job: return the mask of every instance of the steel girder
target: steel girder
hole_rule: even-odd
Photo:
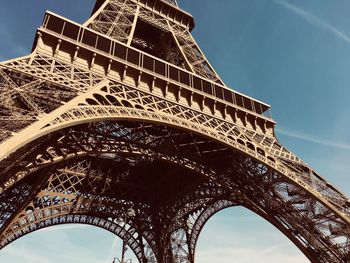
[[[130,224],[145,241],[137,247],[150,247],[153,253],[137,250],[136,255],[149,254],[159,262],[182,262],[186,259],[193,263],[195,244],[203,223],[219,209],[235,204],[245,206],[268,220],[285,234],[314,262],[343,262],[349,255],[347,243],[348,235],[347,225],[316,198],[268,167],[248,156],[197,134],[163,125],[131,121],[103,121],[90,124],[84,124],[60,130],[35,142],[38,146],[31,156],[21,160],[22,166],[16,166],[16,172],[22,174],[22,179],[18,182],[25,182],[26,178],[46,174],[47,180],[37,180],[46,184],[39,192],[27,191],[28,197],[12,210],[4,209],[2,239],[3,245],[38,228],[29,229],[32,217],[36,226],[46,219],[36,215],[42,215],[44,209],[64,211],[56,205],[72,202],[80,205],[69,207],[64,212],[73,215],[95,216],[104,220],[112,215],[121,217],[116,207],[123,200],[131,207],[144,207],[148,219],[153,218],[146,225]],[[8,192],[15,191],[17,183],[7,189],[2,196],[6,197]],[[135,181],[128,179],[143,173],[147,174]],[[25,215],[27,218],[21,226],[20,220]],[[156,179],[145,171],[159,175]],[[54,172],[45,171],[49,166]],[[118,189],[115,194],[109,189]],[[338,239],[346,242],[337,244]],[[165,181],[171,184],[169,190]],[[48,213],[51,219],[56,216]],[[130,182],[123,184],[122,179]],[[40,197],[45,201],[37,202]],[[154,167],[160,167],[162,173]],[[149,233],[150,228],[156,232]],[[91,212],[90,207],[97,209]]]
[[[105,55],[83,45],[71,43],[61,35],[55,44],[54,36],[42,29],[38,35],[33,53],[25,57],[0,63],[0,243],[3,247],[20,237],[41,228],[63,223],[86,223],[104,228],[123,238],[134,252],[140,262],[193,262],[196,242],[204,223],[220,209],[235,205],[242,205],[266,219],[289,238],[313,262],[348,262],[350,255],[350,200],[309,167],[294,154],[280,144],[266,125],[272,121],[237,104],[231,110],[218,98],[188,90],[186,83],[175,82],[168,76],[161,76],[123,62],[106,59]],[[130,46],[134,44],[152,50],[153,46],[137,30],[137,23],[146,24],[172,38],[173,44],[161,48],[170,52],[164,59],[200,77],[210,80],[212,85],[223,84],[190,34],[191,23],[183,23],[189,18],[176,7],[157,9],[159,1],[109,0],[101,4],[98,10],[83,26]],[[137,213],[127,220],[120,220],[131,206]],[[174,54],[182,58],[174,60]]]

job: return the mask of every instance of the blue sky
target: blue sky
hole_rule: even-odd
[[[350,1],[338,0],[219,0],[179,0],[181,7],[194,15],[197,26],[194,31],[194,36],[210,61],[227,85],[234,89],[266,102],[272,106],[272,114],[277,123],[277,135],[284,144],[349,196],[350,192],[349,172],[350,168],[350,116],[349,112],[350,90],[350,18],[348,14],[350,7]],[[231,208],[219,213],[211,219],[201,235],[197,252],[197,263],[219,262],[267,262],[271,263],[284,262],[304,263],[308,261],[285,237],[267,223],[250,212],[240,208]],[[27,263],[45,262],[49,263],[68,262],[111,262],[114,255],[118,254],[120,243],[111,233],[91,227],[84,227],[72,225],[40,231],[17,241],[0,252],[0,262]],[[0,0],[0,61],[27,54],[30,50],[36,27],[40,26],[46,8],[78,22],[84,22],[90,13],[95,0],[11,0]]]

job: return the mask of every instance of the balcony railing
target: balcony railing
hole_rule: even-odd
[[[47,12],[41,29],[48,30],[57,34],[63,38],[67,38],[79,45],[88,47],[99,51],[112,58],[115,58],[152,72],[156,75],[159,75],[179,83],[183,86],[187,87],[191,90],[200,92],[216,98],[220,101],[224,101],[228,104],[232,104],[244,109],[262,116],[266,118],[271,119],[269,110],[271,106],[232,90],[219,84],[203,78],[186,70],[134,48],[126,45],[109,37],[103,35],[91,29],[82,26],[53,13]]]

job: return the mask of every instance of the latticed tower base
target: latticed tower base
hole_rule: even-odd
[[[122,238],[133,251],[140,262],[194,262],[196,244],[200,231],[211,216],[222,209],[233,206],[244,206],[267,220],[283,233],[313,262],[350,262],[350,200],[278,142],[274,134],[275,123],[269,115],[269,105],[229,89],[211,66],[191,35],[194,24],[192,16],[179,8],[175,0],[102,0],[97,2],[90,19],[82,26],[50,12],[46,13],[43,24],[38,30],[32,54],[0,63],[0,246],[4,247],[13,241],[36,230],[58,224],[78,223],[94,225],[108,230]],[[132,216],[125,216],[131,207],[136,213]]]

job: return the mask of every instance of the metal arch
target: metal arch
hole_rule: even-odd
[[[154,159],[158,159],[173,163],[182,166],[186,169],[190,169],[197,173],[207,176],[211,171],[207,170],[199,164],[194,163],[189,160],[184,159],[182,160],[176,157],[166,157],[161,154],[154,154],[151,150],[147,149],[143,149],[136,145],[127,145],[124,143],[118,143],[114,145],[115,151],[106,145],[105,144],[106,148],[101,147],[101,142],[96,140],[95,143],[99,146],[100,154],[108,156],[109,154],[113,154],[118,153],[130,155],[131,151],[135,151],[136,155],[148,156]],[[52,165],[56,164],[61,161],[68,161],[72,158],[78,158],[88,154],[83,152],[74,152],[65,151],[64,153],[66,157],[59,156],[59,152],[54,151],[60,149],[58,146],[56,150],[54,147],[49,147],[50,155],[50,159],[54,156],[56,160],[49,160],[46,163],[45,157],[46,157],[44,152],[38,153],[36,155],[41,157],[36,159],[35,163],[24,165],[27,167],[31,167],[30,172],[37,172],[41,167],[45,167],[49,164]],[[9,226],[9,230],[5,230],[5,233],[3,233],[3,240],[10,235],[10,239],[12,240],[12,230],[16,231],[17,222],[12,222]],[[76,141],[59,140],[64,145],[68,145],[72,146]],[[88,145],[92,148],[90,153],[95,157],[97,153],[94,149],[93,145]],[[42,214],[41,210],[33,212],[37,214]],[[31,218],[36,215],[30,214],[26,215]],[[84,149],[85,145],[77,143]],[[76,134],[72,134],[73,137],[69,138],[71,139],[75,138]],[[66,208],[67,204],[65,203],[61,205]],[[27,220],[32,226],[33,222],[29,220]],[[16,235],[16,239],[20,237],[20,235]],[[69,157],[70,153],[73,156]],[[26,176],[27,176],[31,173],[27,173]],[[40,218],[44,221],[46,219]],[[56,211],[55,207],[52,208]],[[29,232],[25,230],[25,233]],[[179,160],[177,163],[177,158]],[[24,179],[25,177],[21,178]]]
[[[196,246],[201,232],[204,227],[204,226],[210,218],[220,211],[226,208],[232,207],[237,205],[237,204],[231,201],[217,201],[212,205],[200,212],[195,220],[191,229],[190,236],[190,244],[189,244],[193,254],[193,259],[195,255]]]
[[[127,244],[131,249],[139,261],[140,262],[150,262],[155,263],[157,262],[154,256],[152,256],[153,252],[151,254],[150,258],[146,260],[142,252],[143,248],[139,245],[137,240],[132,237],[134,233],[129,231],[115,223],[110,221],[92,216],[81,214],[63,214],[61,215],[55,215],[55,217],[51,217],[43,218],[39,221],[34,224],[30,222],[30,225],[25,226],[21,225],[21,229],[16,232],[11,236],[6,241],[1,243],[1,249],[5,247],[20,238],[36,231],[42,229],[53,226],[68,224],[84,224],[88,225],[95,226],[108,231],[114,234],[120,238],[126,241]],[[36,213],[41,212],[36,210],[36,212],[27,216],[27,218],[22,218],[21,220],[31,221],[31,217],[35,217]],[[151,249],[149,246],[148,251],[149,254]]]
[[[245,168],[244,167],[243,171],[248,171],[251,170],[247,168],[249,167]],[[220,178],[212,177],[212,179],[215,178],[220,180]],[[292,194],[293,197],[295,194]],[[271,222],[271,218],[269,221]],[[223,182],[218,181],[221,183]],[[225,185],[221,185],[224,186],[225,188]],[[292,191],[292,189],[289,190]],[[223,178],[222,177],[222,179],[223,179]],[[277,178],[276,177],[276,179],[277,179]],[[277,181],[278,183],[278,180]]]
[[[61,109],[57,112],[54,112],[51,122],[46,121],[40,125],[45,128],[39,130],[40,126],[35,130],[30,131],[31,135],[34,135],[38,137],[42,134],[48,133],[62,128],[68,126],[91,121],[111,119],[117,119],[119,114],[121,119],[149,120],[156,123],[162,123],[167,125],[180,126],[190,131],[194,131],[209,138],[217,140],[224,144],[229,145],[254,158],[264,162],[268,166],[272,167],[286,176],[287,171],[287,178],[288,178],[316,196],[317,199],[317,193],[310,191],[304,183],[299,181],[293,173],[288,174],[288,167],[274,164],[267,156],[262,156],[255,147],[255,151],[248,147],[240,144],[217,131],[213,130],[205,129],[202,125],[187,121],[183,116],[172,116],[166,113],[155,112],[138,109],[132,107],[128,108],[124,106],[123,107],[103,105],[89,106],[75,106],[79,103],[73,99],[73,100],[68,103],[65,108]],[[88,92],[84,97],[85,99],[94,98],[92,94],[101,94],[101,88],[106,87],[113,88],[113,85],[108,85],[108,82],[104,81],[99,84]],[[82,98],[77,98],[80,103]],[[24,139],[29,137],[23,136]]]
[[[314,194],[318,195],[320,199],[326,198],[325,200],[329,201],[339,209],[343,211],[346,201],[345,196],[329,187],[327,183],[319,177],[313,176],[311,180],[311,174],[307,174],[299,169],[299,168],[295,170],[295,167],[290,167],[283,162],[278,160],[274,154],[264,157],[259,151],[259,144],[254,142],[254,147],[255,151],[248,147],[247,146],[250,140],[250,136],[246,135],[237,126],[231,127],[223,127],[228,124],[212,118],[206,118],[204,123],[207,127],[200,127],[202,124],[198,116],[202,117],[202,116],[185,108],[178,106],[176,108],[171,104],[166,106],[165,111],[167,112],[171,109],[183,111],[183,113],[174,115],[182,119],[175,120],[175,125],[184,125],[184,119],[188,118],[191,122],[196,121],[200,130],[207,132],[211,136],[215,134],[225,141],[235,142],[231,139],[238,136],[239,142],[243,141],[243,144],[236,143],[236,146],[248,154],[255,155],[255,157],[265,159],[272,167],[285,174],[292,180],[302,185],[312,191],[315,186],[316,188]],[[83,106],[76,108],[70,106],[71,102],[65,105],[65,107],[68,111],[65,115],[55,119],[56,125],[63,121],[68,121],[71,119],[77,119],[76,114],[81,114],[81,118],[87,118],[92,114],[96,116],[96,112],[100,111],[108,117],[118,113],[115,109],[118,107],[97,106],[83,107]],[[107,82],[102,82],[96,76],[96,80],[101,82],[95,87],[102,87]],[[121,112],[130,114],[131,109],[117,109]],[[157,104],[162,102],[157,101],[155,97],[152,103],[159,107]],[[19,143],[21,138],[26,138],[26,136],[17,137],[17,146]],[[229,129],[232,135],[227,135],[225,129]],[[141,120],[143,118],[142,114],[137,114]],[[43,125],[37,127],[44,127],[47,123],[47,119]],[[169,123],[169,118],[164,117],[165,121]],[[191,125],[187,124],[191,129],[194,124],[192,123]],[[122,84],[121,88],[126,88],[126,86]],[[138,92],[135,91],[135,95],[139,96]],[[33,133],[39,132],[36,130],[30,132]],[[61,112],[64,112],[65,110],[61,108]],[[145,116],[150,115],[149,111]],[[6,141],[4,144],[6,150]],[[125,93],[130,95],[133,93]],[[159,121],[159,116],[156,121]],[[214,131],[211,129],[217,129]]]
[[[167,236],[169,242],[168,246],[172,256],[171,260],[165,261],[181,262],[194,262],[194,250],[191,244],[191,237],[194,221],[200,212],[211,206],[218,199],[226,197],[229,195],[236,196],[236,199],[239,199],[237,190],[229,194],[225,191],[216,183],[210,180],[205,182],[201,185],[192,193],[182,197],[173,204],[166,207],[164,209],[171,220],[169,224]]]
[[[200,123],[205,123],[210,129],[217,128],[222,133],[227,136],[238,137],[244,140],[250,140],[263,147],[264,151],[271,153],[274,158],[282,158],[287,161],[299,163],[305,165],[298,158],[289,151],[280,145],[276,139],[258,132],[253,132],[241,126],[235,125],[223,119],[218,119],[218,116],[209,116],[202,111],[198,116],[198,111],[183,107],[177,104],[177,101],[169,101],[165,92],[162,98],[158,97],[138,89],[138,87],[129,87],[123,83],[121,88],[118,92],[118,96],[129,96],[125,99],[137,101],[141,97],[142,103],[146,108],[152,108],[152,110],[171,111],[171,114],[178,115],[178,112],[184,112],[184,114],[191,114],[191,120]],[[46,72],[54,65],[54,71],[59,72],[60,84],[69,84],[69,88],[73,88],[74,91],[85,92],[91,86],[95,86],[103,81],[102,76],[96,76],[83,70],[79,70],[73,66],[40,54],[33,54],[30,56],[13,60],[6,63],[8,69],[12,71],[14,70],[23,74],[27,74],[32,75],[35,71],[35,78],[46,80],[49,84],[56,84],[57,75]],[[16,130],[12,129],[9,131],[3,131],[16,136]],[[14,127],[19,125],[16,123],[10,122]],[[73,77],[66,73],[74,72]],[[118,83],[112,83],[111,85],[118,85]],[[151,104],[149,97],[151,95]]]
[[[284,220],[282,216],[275,212],[279,209],[278,203],[273,204],[273,202],[267,201],[268,206],[271,205],[271,207],[266,207],[266,204],[262,205],[265,201],[261,202],[261,193],[257,197],[259,200],[252,198],[251,194],[247,193],[240,193],[245,196],[245,202],[241,202],[243,205],[261,216],[271,223],[283,233],[313,262],[338,262],[338,260],[344,260],[350,255],[345,243],[342,249],[339,246],[339,254],[327,255],[326,251],[330,251],[325,247],[323,251],[314,251],[310,248],[316,245],[316,240],[310,242],[309,246],[305,246],[305,242],[301,239],[305,238],[309,240],[310,234],[303,232],[306,232],[297,225],[289,226],[287,222],[294,224],[292,220],[287,216]],[[301,226],[306,225],[312,230],[310,220],[305,217],[302,212],[300,215],[293,214],[293,218],[300,216],[300,220],[294,220]],[[292,209],[293,203],[296,204],[301,199],[297,198],[294,200],[289,200],[285,201],[281,200],[282,203],[286,202],[290,204]],[[322,214],[319,214],[313,219],[315,223],[322,218]],[[314,234],[316,239],[316,233],[320,231],[315,229],[310,231]],[[287,211],[281,206],[282,213],[293,213]],[[245,189],[244,185],[238,185],[238,189]],[[254,192],[255,188],[254,187],[247,189],[250,192]],[[292,193],[292,188],[291,191],[287,194],[295,197],[295,193]],[[346,225],[344,229],[344,234],[346,238]],[[338,230],[342,229],[342,225],[338,226]],[[327,246],[333,247],[330,242]],[[331,235],[337,235],[335,232]],[[328,243],[328,237],[325,237],[327,241]],[[300,235],[305,237],[301,238],[300,239]],[[265,187],[265,191],[270,192],[270,190],[267,191]],[[324,245],[319,244],[319,246],[325,246]],[[230,180],[228,177],[226,181]],[[256,203],[252,203],[253,200]],[[349,236],[348,232],[347,236]]]
[[[205,199],[202,201],[198,201],[195,199],[197,195],[195,192],[190,198],[186,198],[176,206],[179,210],[179,212],[175,212],[176,216],[173,216],[175,222],[170,233],[179,233],[178,240],[174,237],[174,242],[177,244],[173,247],[180,253],[177,257],[181,262],[193,262],[195,245],[193,243],[198,237],[199,232],[194,232],[190,229],[195,229],[194,225],[189,225],[183,222],[188,218],[189,214],[194,213],[198,218],[204,210],[205,207],[209,207],[207,211],[215,213],[211,209],[210,204],[216,200],[233,200],[227,197],[223,192],[219,195],[211,193],[210,189],[216,186],[211,186],[207,191],[203,190],[203,192],[208,194],[208,198],[211,197],[211,199]],[[235,204],[242,205],[259,215],[272,224],[278,229],[288,238],[309,258],[311,262],[338,262],[336,258],[331,259],[324,255],[322,256],[313,251],[304,245],[303,244],[296,234],[298,232],[297,228],[292,229],[286,225],[286,223],[273,216],[277,213],[273,209],[264,207],[257,200],[251,199],[251,195],[244,193],[240,193],[239,196],[244,195],[244,199],[237,202],[237,198],[233,197]],[[202,219],[207,219],[212,214],[210,213],[205,217],[199,218],[203,220],[203,225],[206,221]],[[227,202],[227,207],[229,202],[233,201],[217,201],[220,206],[223,202]],[[196,198],[206,198],[200,195]],[[187,238],[183,235],[187,232]],[[303,223],[308,224],[306,219]],[[197,209],[200,213],[196,215]],[[197,233],[197,236],[190,234]],[[237,186],[239,190],[241,188]],[[253,189],[249,191],[254,191]]]
[[[163,97],[158,97],[153,94],[141,90],[137,87],[131,87],[122,82],[118,91],[118,96],[124,99],[136,101],[141,98],[141,102],[144,107],[159,111],[165,111],[178,116],[179,112],[184,114],[191,115],[191,121],[198,123],[204,123],[209,129],[216,129],[227,136],[236,137],[245,140],[252,141],[263,148],[265,151],[270,153],[274,158],[286,160],[293,163],[305,165],[302,161],[289,151],[278,143],[277,139],[267,135],[256,132],[223,119],[209,115],[203,112],[199,114],[197,110],[188,110],[192,107],[185,107],[178,105],[176,100],[169,100],[165,92]],[[44,80],[51,85],[67,85],[75,92],[85,93],[89,89],[94,87],[103,81],[105,77],[95,75],[63,62],[41,54],[33,54],[22,58],[11,60],[2,65],[6,69],[30,76],[31,78]],[[13,127],[9,130],[3,130],[2,133],[7,134],[3,139],[7,140],[16,135],[18,132],[18,117],[14,116],[9,120]],[[52,63],[56,74],[48,73],[48,69],[52,68]],[[115,86],[119,84],[114,82],[111,85]],[[75,73],[71,76],[70,71]],[[35,71],[35,77],[32,75]],[[31,122],[35,122],[34,118]]]
[[[219,212],[228,208],[238,206],[242,206],[253,212],[274,226],[300,249],[301,252],[312,262],[320,262],[315,260],[315,254],[308,250],[300,244],[299,240],[297,239],[279,222],[270,217],[268,214],[261,210],[257,207],[254,207],[250,205],[226,200],[219,200],[211,206],[202,211],[198,214],[195,222],[194,223],[190,233],[190,244],[191,250],[193,254],[193,258],[195,258],[195,253],[198,240],[202,231],[206,224],[210,219],[212,217]]]
[[[174,221],[170,232],[172,253],[175,258],[175,262],[194,262],[195,256],[195,245],[193,245],[193,233],[196,226],[196,222],[197,217],[203,215],[201,214],[212,206],[212,204],[216,202],[217,198],[209,195],[206,199],[198,199],[190,203],[186,203],[186,208],[180,209],[174,218]]]
[[[179,240],[174,239],[176,250],[181,252],[178,257],[181,262],[193,262],[195,251],[195,245],[201,230],[207,220],[214,214],[222,209],[235,205],[242,205],[258,215],[259,215],[278,229],[300,249],[311,262],[338,262],[337,259],[326,258],[328,256],[320,256],[304,245],[295,233],[299,230],[293,230],[285,224],[287,223],[279,220],[274,217],[275,212],[273,209],[262,206],[257,200],[251,199],[250,195],[246,193],[238,193],[229,197],[228,193],[222,192],[218,195],[213,193],[209,189],[215,188],[215,186],[208,186],[207,190],[201,190],[208,195],[206,200],[205,196],[202,196],[197,194],[191,195],[191,198],[186,198],[178,204],[179,212],[173,217],[175,222],[171,232],[178,233],[182,231],[183,235],[179,236]],[[184,237],[184,233],[187,233],[187,237]],[[238,195],[241,199],[236,199]],[[307,220],[303,223],[307,224]],[[198,200],[194,198],[199,198]]]
[[[35,198],[27,200],[21,211],[16,211],[17,214],[8,219],[8,224],[2,224],[3,228],[0,240],[1,247],[6,246],[14,240],[41,228],[57,224],[68,223],[83,223],[95,225],[106,229],[116,234],[127,242],[141,262],[157,262],[149,242],[149,236],[140,234],[139,229],[135,229],[136,223],[139,219],[135,217],[125,222],[120,222],[121,226],[115,224],[119,214],[125,212],[124,206],[130,207],[129,202],[116,202],[113,206],[107,202],[105,205],[99,201],[98,204],[84,196],[84,189],[78,190],[77,186],[81,186],[83,181],[96,180],[88,183],[93,185],[94,190],[99,184],[103,186],[104,182],[97,184],[99,181],[103,181],[103,175],[97,175],[92,176],[93,171],[88,166],[84,168],[81,163],[77,163],[71,170],[63,169],[59,169],[51,175],[45,186],[37,194]],[[64,179],[59,186],[56,181],[63,174],[69,175],[70,179]],[[134,205],[137,210],[137,217],[144,213],[139,205]],[[86,195],[92,195],[89,191]],[[82,174],[83,171],[88,174]],[[81,178],[76,180],[73,178]],[[62,190],[65,186],[66,190]],[[25,187],[25,191],[29,191]],[[105,209],[101,210],[102,206]],[[69,187],[67,183],[71,184]]]
[[[241,179],[235,181],[245,195],[249,202],[262,211],[268,216],[268,220],[276,226],[283,232],[308,256],[312,262],[341,262],[348,258],[350,253],[348,244],[350,235],[348,224],[339,220],[335,214],[331,212],[317,199],[315,199],[307,193],[296,189],[295,186],[286,181],[282,180],[277,173],[267,170],[258,163],[251,159],[247,159],[247,163],[243,160],[237,162],[231,176],[227,177],[237,176]],[[254,179],[254,186],[248,186],[246,182]]]
[[[188,207],[185,211],[175,217],[174,221],[177,221],[172,231],[178,233],[181,229],[183,233],[187,233],[187,238],[181,237],[179,241],[173,240],[178,245],[174,246],[183,253],[179,258],[181,262],[193,262],[197,240],[204,225],[213,215],[223,209],[234,206],[241,205],[255,213],[273,225],[279,230],[298,247],[303,254],[312,262],[339,262],[334,259],[327,259],[318,255],[313,251],[307,247],[305,247],[297,236],[286,226],[285,222],[276,219],[273,215],[275,212],[268,208],[266,209],[257,202],[250,199],[248,195],[242,193],[238,196],[242,197],[239,199],[234,195],[230,196],[223,192],[219,195],[214,194],[209,194],[209,188],[208,191],[208,198],[211,197],[210,199],[196,200],[196,195],[191,196],[193,205],[190,205],[189,200],[185,198],[185,203],[181,203],[180,207]],[[197,198],[205,198],[205,196],[199,196]],[[244,194],[244,198],[240,195]]]
[[[261,104],[246,97],[248,104],[243,103],[243,107],[221,99],[212,93],[197,92],[195,86],[182,83],[179,77],[172,79],[171,74],[158,74],[156,70],[146,70],[140,62],[145,56],[138,55],[139,63],[113,57],[110,46],[109,54],[105,45],[110,39],[91,32],[97,38],[104,39],[104,43],[95,41],[95,46],[88,46],[79,40],[72,43],[70,36],[73,32],[59,33],[46,27],[51,15],[47,14],[44,25],[38,32],[33,54],[3,63],[0,70],[1,110],[0,122],[5,124],[0,128],[0,161],[4,168],[3,175],[15,170],[20,162],[16,158],[15,150],[21,150],[36,138],[72,125],[100,120],[130,120],[136,122],[144,121],[182,129],[209,139],[214,145],[212,151],[228,150],[238,155],[228,159],[227,167],[217,167],[209,162],[205,166],[218,171],[212,179],[221,187],[229,192],[239,187],[242,193],[259,207],[270,212],[273,216],[269,221],[275,221],[291,231],[290,236],[319,253],[314,257],[327,262],[342,262],[349,257],[350,206],[349,199],[333,187],[278,142],[273,133],[273,121],[263,116],[262,111],[254,111],[254,103]],[[215,73],[190,35],[191,19],[183,12],[176,8],[156,10],[147,4],[162,6],[162,1],[140,1],[134,13],[135,1],[123,1],[132,5],[124,8],[113,6],[115,12],[105,13],[112,22],[120,22],[129,43],[138,16],[155,28],[167,31],[172,30],[178,45],[197,76],[192,75],[188,72],[175,69],[174,73],[188,74],[193,77],[204,76],[201,80],[215,86]],[[1,181],[6,181],[1,193],[26,176],[24,172],[11,177],[1,176]],[[14,209],[13,204],[1,203],[1,220],[8,218],[10,212]],[[115,32],[115,27],[108,25],[104,28],[103,23],[96,28],[108,35]],[[23,155],[23,161],[39,147],[35,146]],[[195,146],[199,156],[203,153],[195,140],[190,143]],[[167,65],[161,61],[170,72],[174,65]],[[122,2],[116,0],[104,2],[117,4]],[[64,25],[69,22],[57,16]],[[162,221],[167,223],[166,212]],[[111,29],[109,33],[102,30],[107,28]],[[57,40],[48,41],[48,37]],[[38,155],[39,162],[43,158]],[[169,10],[174,13],[169,16]],[[113,42],[114,47],[119,43]]]
[[[66,136],[59,138],[59,143],[55,145],[44,145],[47,147],[36,152],[31,152],[32,158],[28,160],[21,160],[22,164],[21,169],[17,169],[16,173],[13,177],[7,178],[7,182],[2,180],[0,187],[4,192],[13,185],[27,176],[46,167],[75,158],[87,156],[97,156],[102,155],[110,158],[118,154],[127,156],[132,155],[159,160],[174,164],[195,172],[205,177],[214,178],[216,174],[214,170],[206,167],[202,164],[188,158],[167,153],[158,152],[146,145],[140,144],[136,142],[119,140],[116,139],[104,142],[104,138],[97,136],[92,133],[89,134],[89,141],[78,141],[79,131],[75,132],[74,131],[68,131]],[[54,137],[54,132],[50,132],[50,136]],[[61,149],[65,147],[63,152]]]
[[[36,129],[35,133],[31,130],[27,130],[27,134],[21,136],[28,141],[27,143],[44,135],[66,127],[72,126],[78,124],[101,120],[107,120],[126,119],[143,121],[147,120],[151,122],[169,125],[192,131],[218,141],[241,152],[266,165],[287,178],[294,183],[298,185],[324,203],[328,207],[336,212],[340,218],[349,223],[350,219],[349,215],[342,212],[335,208],[339,204],[323,197],[320,193],[311,188],[301,180],[296,172],[292,171],[284,165],[272,162],[270,158],[262,155],[255,148],[255,151],[248,147],[237,142],[231,138],[229,138],[217,131],[206,129],[201,125],[198,125],[182,118],[159,112],[155,113],[150,111],[132,108],[109,106],[80,106],[61,111],[55,114],[55,118],[51,118],[51,123],[44,122],[46,127],[41,129]],[[106,82],[97,87],[105,86]],[[23,144],[23,142],[18,142],[17,145]],[[75,103],[74,100],[70,103]]]

